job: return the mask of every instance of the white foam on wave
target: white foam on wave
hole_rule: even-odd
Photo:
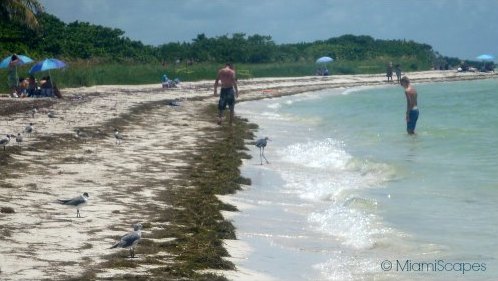
[[[351,156],[344,151],[342,143],[330,138],[328,138],[323,141],[312,141],[305,143],[299,143],[288,146],[279,152],[283,160],[291,163],[311,168],[317,168],[326,170],[329,169],[343,169],[351,158]]]
[[[281,103],[277,102],[273,103],[271,103],[267,105],[267,108],[275,110],[280,109],[282,107]]]
[[[317,202],[317,208],[307,215],[308,221],[315,230],[338,238],[344,246],[356,249],[368,249],[375,246],[377,236],[389,232],[389,228],[383,226],[380,218],[375,215],[377,203],[374,199],[366,197],[364,190],[373,187],[377,187],[391,178],[395,173],[387,164],[377,163],[362,159],[355,158],[346,151],[343,143],[330,138],[323,140],[292,144],[279,151],[280,156],[283,163],[280,173],[285,181],[285,188],[305,200]]]
[[[361,257],[346,257],[341,253],[335,253],[330,259],[325,262],[314,265],[313,267],[321,273],[321,280],[337,281],[352,280],[375,280],[367,276],[368,275],[379,271],[379,265],[370,259]]]

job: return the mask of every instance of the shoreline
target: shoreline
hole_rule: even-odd
[[[199,241],[188,241],[188,233],[223,233],[231,237],[230,225],[214,223],[203,230],[194,228],[188,231],[181,225],[171,225],[172,219],[185,218],[181,205],[193,198],[174,197],[195,186],[205,186],[204,174],[216,175],[216,171],[205,173],[216,154],[207,157],[202,150],[219,151],[223,148],[214,146],[217,142],[232,141],[236,153],[227,165],[235,167],[228,184],[233,188],[244,180],[235,175],[243,157],[243,141],[255,127],[238,127],[232,136],[226,128],[216,126],[213,105],[218,100],[212,96],[212,81],[184,82],[179,88],[161,89],[160,84],[133,86],[99,86],[61,90],[65,98],[45,106],[32,118],[27,114],[33,105],[43,100],[23,100],[4,99],[4,104],[13,105],[23,104],[15,114],[5,114],[1,124],[2,133],[17,133],[30,121],[35,122],[36,134],[26,138],[22,147],[10,144],[0,158],[2,165],[0,206],[14,209],[14,214],[0,213],[2,229],[0,241],[4,246],[0,254],[0,277],[10,280],[43,279],[56,273],[58,279],[71,280],[75,274],[83,276],[83,280],[107,279],[137,274],[145,279],[156,275],[200,279],[196,272],[206,264],[194,263],[187,267],[185,261],[178,262],[177,257],[183,253],[178,248]],[[244,101],[290,95],[330,88],[389,85],[381,75],[357,75],[333,76],[326,77],[270,78],[240,80],[241,97],[238,101]],[[111,252],[105,249],[130,228],[130,224],[146,218],[144,238],[135,251],[142,257],[134,260],[125,258],[126,251]],[[497,74],[471,73],[457,73],[445,71],[407,73],[413,83],[436,82],[497,78]],[[83,219],[78,220],[73,217],[74,210],[62,209],[52,202],[57,198],[77,195],[83,189],[91,194],[89,206],[82,210]],[[221,210],[235,211],[230,205],[210,201],[210,215],[217,222]],[[119,128],[127,138],[122,146],[116,146],[112,137],[112,128]],[[74,137],[75,128],[80,128],[91,136],[85,141]],[[54,121],[47,118],[43,109],[54,109],[60,117]],[[167,106],[167,100],[185,99],[179,107]],[[217,269],[230,269],[230,264],[217,264]],[[97,272],[88,272],[83,268],[98,266]],[[202,217],[197,221],[189,221],[193,225],[206,223]],[[225,253],[221,250],[210,256],[221,258]],[[210,111],[203,110],[211,105]]]

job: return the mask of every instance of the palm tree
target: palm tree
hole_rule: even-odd
[[[40,2],[36,0],[0,0],[0,18],[5,19],[23,24],[32,29],[37,29],[39,25],[35,16],[44,11],[44,8]]]

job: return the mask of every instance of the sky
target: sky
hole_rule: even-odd
[[[67,23],[76,21],[85,22],[124,30],[126,37],[154,46],[171,42],[190,42],[200,34],[213,37],[238,33],[268,35],[278,44],[286,43],[313,42],[347,34],[371,36],[376,39],[404,39],[431,45],[434,50],[445,56],[473,59],[480,54],[490,54],[498,56],[498,0],[307,0],[40,0],[47,12]]]

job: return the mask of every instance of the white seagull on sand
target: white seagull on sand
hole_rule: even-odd
[[[81,217],[79,209],[86,205],[88,200],[89,196],[87,192],[86,192],[81,195],[73,198],[71,199],[58,199],[58,202],[64,205],[76,208],[77,210],[77,218],[80,217]]]
[[[31,135],[32,134],[34,130],[33,123],[29,123],[29,125],[24,128],[24,133],[29,134],[27,135]]]
[[[19,132],[18,135],[16,137],[16,142],[18,145],[22,145],[21,144],[23,141],[23,137]]]
[[[139,223],[133,225],[134,231],[130,232],[122,237],[119,242],[118,242],[109,249],[118,248],[129,248],[130,250],[130,257],[133,258],[135,257],[134,250],[134,248],[141,238],[141,233],[142,225]]]
[[[57,115],[54,111],[50,110],[47,114],[47,115],[49,119],[49,120],[53,120],[53,119],[57,118]]]
[[[11,135],[7,134],[6,137],[6,138],[1,139],[0,142],[0,146],[3,146],[4,148],[4,152],[6,149],[6,147],[8,143],[9,143],[11,139]]]

